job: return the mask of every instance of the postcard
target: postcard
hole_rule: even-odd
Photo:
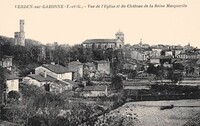
[[[0,125],[8,125],[19,126],[23,125],[36,126],[99,126],[103,125],[110,126],[118,125],[127,126],[170,126],[183,125],[187,126],[200,124],[200,35],[200,1],[196,0],[164,0],[83,0],[1,0],[0,5],[0,66],[1,102],[0,106],[1,110]]]

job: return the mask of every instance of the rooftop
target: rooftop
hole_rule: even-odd
[[[117,39],[88,39],[84,41],[83,44],[87,44],[100,43],[116,43]]]
[[[94,86],[87,86],[82,90],[87,91],[105,91],[107,87],[108,86],[101,85],[98,85]]]
[[[27,76],[29,77],[36,80],[40,82],[51,81],[51,82],[56,81],[56,79],[52,77],[47,75],[46,79],[44,76],[45,75],[39,74],[40,75],[32,74]]]
[[[56,65],[50,64],[43,64],[42,66],[55,73],[60,74],[70,72],[72,72],[67,68],[57,64]]]

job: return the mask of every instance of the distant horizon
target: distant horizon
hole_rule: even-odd
[[[54,44],[54,42],[56,42],[60,45],[67,45],[72,46],[80,44],[81,46],[82,42],[78,43],[74,43],[70,45],[71,44],[65,43],[61,43],[57,41],[50,42],[46,43],[44,43],[41,41],[31,38],[25,38],[25,40],[29,39],[34,41],[39,42],[44,45],[50,44]],[[148,44],[150,46],[160,45],[171,46],[182,46],[183,47],[188,45],[189,43],[191,47],[196,47],[192,45],[191,44],[190,42],[185,45],[177,44],[172,45],[174,44],[166,44],[162,43],[152,44],[146,43],[142,41],[142,44]],[[130,44],[131,46],[136,45],[140,43],[140,41],[137,43],[132,44],[130,43],[126,43],[125,41],[124,45]],[[13,38],[14,40],[14,37],[7,36],[3,35],[0,35],[0,36],[9,38]],[[111,38],[91,38],[94,39],[113,39]]]
[[[0,34],[10,37],[14,37],[14,32],[19,31],[19,19],[25,19],[25,38],[33,39],[42,42],[42,44],[57,42],[60,44],[66,44],[71,45],[80,44],[87,39],[111,39],[115,38],[115,33],[120,29],[125,35],[125,44],[129,44],[133,45],[139,43],[141,38],[144,43],[151,45],[163,44],[164,45],[187,45],[189,42],[192,46],[200,48],[200,16],[199,14],[200,10],[199,6],[200,2],[199,0],[187,1],[174,1],[170,0],[162,1],[158,0],[148,1],[150,0],[134,1],[129,0],[121,1],[112,0],[108,1],[107,0],[95,1],[89,0],[83,1],[79,0],[75,1],[67,1],[61,0],[57,1],[53,0],[48,0],[48,3],[44,1],[38,0],[33,1],[29,0],[12,1],[2,0],[0,7],[1,15],[2,19],[0,21]],[[144,4],[151,5],[149,4],[166,5],[166,4],[179,5],[185,4],[188,6],[184,8],[163,8],[159,7],[155,8],[142,8],[96,9],[98,8],[92,9],[88,8],[82,9],[19,9],[15,8],[15,5],[28,5],[32,5],[63,4],[69,4],[71,5],[76,4],[85,5],[92,4],[90,5],[105,4],[109,5],[118,4],[126,4],[139,5]]]

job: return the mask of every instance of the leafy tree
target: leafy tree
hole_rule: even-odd
[[[111,87],[117,90],[118,91],[122,90],[123,88],[122,76],[117,75],[113,77],[112,80]]]
[[[16,91],[10,91],[8,94],[8,98],[18,100],[20,98],[20,94]]]

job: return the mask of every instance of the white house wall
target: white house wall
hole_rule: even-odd
[[[31,85],[35,85],[39,87],[43,86],[43,83],[40,82],[36,80],[29,77],[25,77],[24,80],[27,84]]]
[[[13,91],[19,91],[19,79],[15,79],[11,80],[8,80],[6,81],[7,89],[8,92]]]

